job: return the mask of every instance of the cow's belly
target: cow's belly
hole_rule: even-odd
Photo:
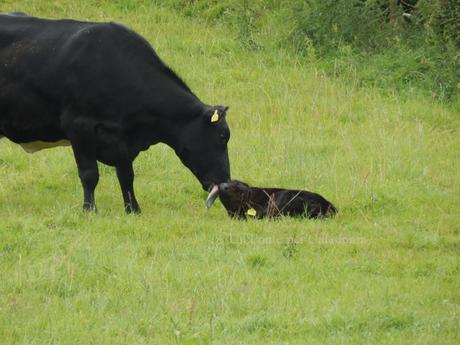
[[[54,142],[36,141],[24,143],[19,143],[26,152],[30,153],[34,153],[41,150],[55,147],[60,146],[70,146],[70,142],[67,140],[61,140]]]

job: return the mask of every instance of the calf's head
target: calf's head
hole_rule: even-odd
[[[236,180],[231,181],[222,183],[219,184],[217,192],[215,194],[211,193],[208,197],[207,203],[207,207],[210,207],[217,196],[219,196],[220,199],[227,211],[231,216],[240,216],[245,214],[249,207],[249,203],[251,196],[251,189],[249,185],[243,182]]]
[[[199,181],[204,189],[210,192],[216,190],[219,183],[225,182],[230,179],[230,167],[227,146],[230,136],[230,131],[225,118],[228,107],[216,106],[205,110],[204,113],[185,124],[180,132],[180,135],[174,148],[176,153],[183,163],[195,176]]]

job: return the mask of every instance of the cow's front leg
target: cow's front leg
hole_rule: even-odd
[[[116,168],[118,178],[122,192],[124,203],[126,213],[140,213],[141,211],[138,203],[135,197],[134,191],[133,187],[134,173],[132,165],[132,162],[117,165]]]
[[[99,179],[99,175],[96,154],[95,138],[94,137],[90,130],[85,130],[85,128],[74,125],[70,131],[68,131],[68,137],[71,143],[75,159],[77,164],[79,175],[82,185],[84,194],[83,209],[86,211],[96,211],[96,207],[94,193],[96,187]]]

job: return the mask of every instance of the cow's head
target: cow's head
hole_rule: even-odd
[[[217,184],[230,180],[230,167],[228,155],[227,146],[230,136],[230,131],[226,121],[226,112],[229,107],[218,106],[207,108],[201,115],[189,121],[182,127],[181,134],[175,149],[177,155],[201,183],[204,190],[210,191],[217,188]]]

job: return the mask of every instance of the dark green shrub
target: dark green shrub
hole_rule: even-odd
[[[390,22],[390,6],[386,6],[386,0],[309,0],[311,1],[298,1],[293,8],[292,16],[295,26],[292,35],[298,47],[302,47],[302,42],[306,37],[321,51],[327,51],[335,48],[340,45],[350,45],[359,49],[372,50],[385,48],[389,45],[388,37],[399,32],[394,24]]]
[[[447,100],[458,96],[459,91],[457,85],[460,81],[460,64],[457,50],[459,46],[460,1],[456,0],[414,1],[410,18],[403,18],[403,9],[392,0],[310,0],[296,2],[292,8],[292,18],[295,25],[290,37],[299,53],[309,55],[311,50],[319,54],[325,65],[337,75],[347,78],[351,76],[371,85],[384,88],[391,87],[403,91],[408,85],[411,89],[418,88],[428,90],[433,97],[442,100]]]
[[[456,0],[439,0],[439,9],[434,16],[432,22],[432,26],[438,35],[442,36],[445,39],[451,41],[460,49],[460,1]]]
[[[192,16],[217,25],[227,25],[233,28],[237,40],[247,49],[264,49],[268,51],[282,47],[290,49],[310,60],[314,60],[336,76],[347,79],[352,78],[360,83],[377,87],[395,89],[401,92],[417,89],[428,91],[430,95],[440,100],[451,100],[459,97],[460,67],[460,0],[404,0],[410,6],[411,18],[403,18],[403,8],[397,5],[396,0],[154,0],[155,3],[170,7],[188,16]]]

